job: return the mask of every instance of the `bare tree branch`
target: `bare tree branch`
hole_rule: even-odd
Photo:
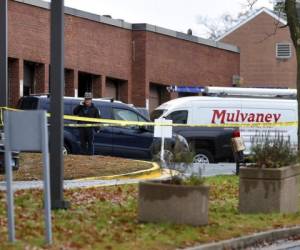
[[[230,14],[224,14],[221,16],[217,18],[212,19],[212,18],[203,17],[203,16],[198,17],[198,23],[204,27],[205,28],[209,38],[215,40],[227,31],[232,27],[238,23],[249,17],[255,10],[254,7],[258,0],[243,0],[246,2],[242,5],[242,9],[235,17]]]
[[[246,0],[246,2],[247,3],[243,4],[243,7],[251,11],[252,11],[255,5],[258,1],[259,0]]]

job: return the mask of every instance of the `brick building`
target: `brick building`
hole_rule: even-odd
[[[82,96],[85,91],[92,91],[95,97],[111,97],[140,106],[153,108],[159,104],[171,98],[176,97],[176,94],[167,92],[166,87],[173,84],[193,86],[206,85],[231,86],[233,75],[239,75],[239,50],[236,46],[204,39],[178,32],[147,24],[132,24],[105,16],[101,16],[66,7],[65,12],[65,96]],[[13,106],[21,96],[30,94],[51,92],[51,86],[49,86],[50,40],[50,18],[49,3],[37,0],[10,0],[8,4],[9,60],[9,68],[10,102]]]
[[[296,77],[297,67],[296,56],[293,43],[290,37],[289,27],[281,28],[286,24],[286,20],[281,18],[271,11],[265,8],[262,8],[241,23],[231,29],[217,40],[220,41],[237,45],[240,49],[240,74],[243,86],[252,87],[287,87],[296,88]]]

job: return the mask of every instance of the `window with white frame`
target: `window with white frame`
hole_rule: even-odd
[[[292,47],[291,43],[277,43],[276,46],[276,58],[279,59],[287,59],[291,58],[292,54]]]

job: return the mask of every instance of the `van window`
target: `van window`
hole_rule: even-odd
[[[165,118],[173,121],[173,123],[178,124],[185,124],[187,123],[188,115],[188,111],[186,110],[183,110],[179,111],[175,111],[170,114]]]

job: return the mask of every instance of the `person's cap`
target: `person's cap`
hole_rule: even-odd
[[[90,92],[86,92],[84,95],[84,99],[92,99],[93,97],[92,93]]]

